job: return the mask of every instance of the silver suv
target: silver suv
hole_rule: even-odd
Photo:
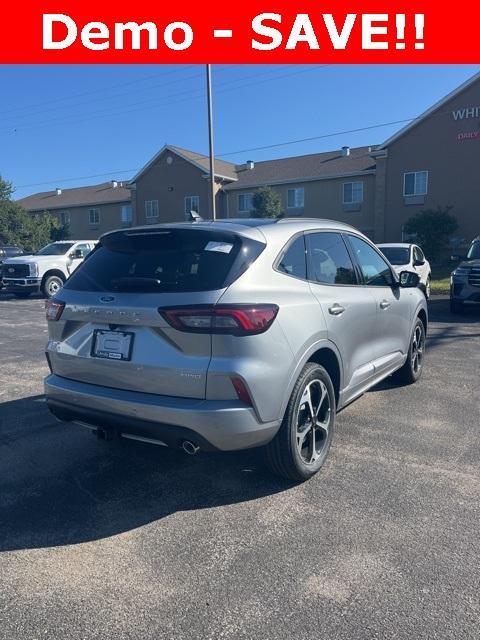
[[[405,272],[398,276],[376,247],[353,227],[326,220],[288,219],[278,220],[241,220],[172,224],[120,230],[104,235],[95,249],[52,300],[46,301],[49,335],[46,353],[51,372],[44,382],[49,409],[60,419],[89,427],[105,437],[113,434],[183,449],[189,454],[201,450],[235,450],[265,445],[266,461],[274,472],[295,480],[305,480],[321,469],[332,440],[336,412],[396,370],[405,383],[415,382],[422,373],[427,325],[427,306],[415,273]]]

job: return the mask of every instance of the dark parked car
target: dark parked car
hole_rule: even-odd
[[[3,276],[2,267],[3,261],[8,258],[13,257],[19,256],[24,254],[23,248],[16,246],[6,246],[2,245],[0,248],[0,289],[3,288],[2,277]]]
[[[480,306],[480,235],[472,241],[466,256],[454,256],[455,259],[461,259],[460,263],[452,273],[451,277],[450,300],[450,308],[453,313],[461,313],[466,306]]]

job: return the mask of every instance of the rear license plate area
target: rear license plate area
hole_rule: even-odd
[[[91,356],[94,357],[119,361],[130,361],[133,346],[134,334],[130,332],[103,330],[94,330],[91,351]]]

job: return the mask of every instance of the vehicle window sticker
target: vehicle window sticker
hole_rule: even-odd
[[[233,247],[233,244],[229,243],[214,241],[209,241],[205,247],[205,251],[211,251],[225,253],[230,253]]]

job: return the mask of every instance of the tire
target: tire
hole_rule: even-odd
[[[14,292],[13,294],[16,298],[20,299],[24,299],[28,298],[31,294],[31,292]]]
[[[336,409],[334,388],[329,375],[323,367],[315,363],[306,363],[294,387],[280,428],[276,436],[265,448],[266,464],[274,474],[299,482],[309,479],[319,471],[328,455],[334,431]],[[316,429],[312,429],[312,413],[310,406],[319,418]]]
[[[417,317],[410,341],[407,360],[402,367],[395,373],[395,377],[401,382],[405,384],[410,384],[414,383],[421,377],[423,370],[423,364],[425,353],[425,328],[420,318]]]
[[[464,307],[462,303],[456,301],[451,298],[450,299],[450,312],[453,314],[463,314],[464,312]]]
[[[46,298],[50,298],[55,295],[58,291],[64,284],[64,280],[60,276],[54,275],[50,275],[45,278],[42,284],[42,293]]]

